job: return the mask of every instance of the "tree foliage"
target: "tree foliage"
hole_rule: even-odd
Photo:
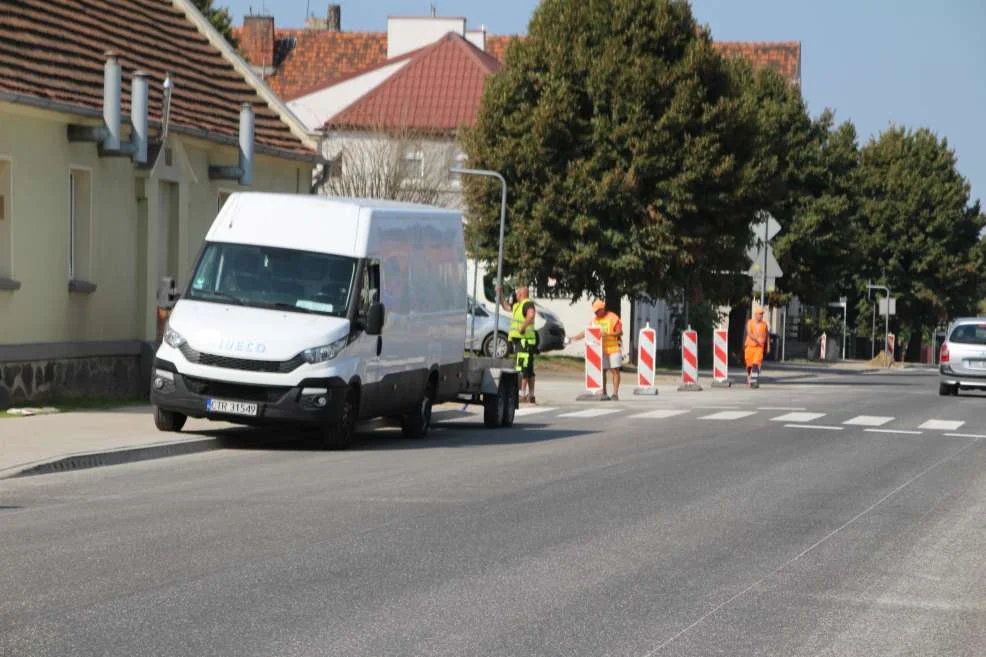
[[[464,140],[470,166],[501,171],[510,186],[505,258],[508,268],[540,289],[576,298],[584,293],[606,294],[611,304],[627,292],[657,297],[684,289],[702,288],[714,296],[723,292],[721,271],[745,270],[750,221],[762,195],[758,184],[767,174],[750,165],[758,146],[754,102],[744,92],[741,77],[714,51],[709,33],[697,25],[686,2],[675,0],[544,0],[534,14],[527,39],[511,43],[505,67],[487,82],[477,123]],[[499,212],[498,188],[481,179],[466,180],[470,244],[480,243],[479,257],[491,261],[495,253]]]
[[[859,284],[869,279],[887,285],[897,297],[897,319],[904,329],[916,334],[952,317],[974,313],[981,297],[986,260],[980,235],[986,223],[978,201],[970,204],[970,184],[957,172],[955,155],[945,139],[940,139],[928,129],[910,130],[894,126],[868,142],[861,150],[858,191],[861,199],[858,246],[860,254]]]
[[[855,127],[849,122],[834,126],[834,114],[826,109],[810,126],[806,133],[807,139],[791,156],[793,167],[788,195],[780,215],[784,229],[775,240],[773,246],[784,275],[779,281],[779,288],[795,295],[810,306],[823,306],[848,293],[855,283],[854,276],[859,264],[857,225],[859,213],[859,197],[857,188],[859,154]]]
[[[192,3],[224,38],[234,48],[239,46],[238,40],[233,33],[233,19],[227,8],[217,8],[213,6],[213,0],[192,0]]]

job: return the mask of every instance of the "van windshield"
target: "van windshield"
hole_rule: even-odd
[[[986,345],[986,323],[980,323],[978,324],[967,324],[956,326],[948,340],[953,343],[963,344]]]
[[[348,308],[355,274],[357,261],[350,257],[263,246],[211,242],[206,245],[197,264],[186,299],[284,310],[293,312],[345,316]]]

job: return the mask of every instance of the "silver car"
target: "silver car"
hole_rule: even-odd
[[[958,395],[959,390],[974,389],[986,390],[986,317],[978,318],[963,318],[955,320],[950,326],[940,352],[940,378],[939,395]]]
[[[494,333],[494,310],[482,304],[477,304],[469,297],[468,304],[465,346],[467,350],[477,352],[485,356],[492,356],[494,348],[494,337],[496,333],[496,356],[501,357],[507,354],[507,337],[511,324],[511,313],[501,309],[499,316],[499,331]],[[564,348],[565,331],[563,324],[555,314],[535,302],[536,313],[535,328],[538,335],[537,349],[541,353]],[[476,325],[473,331],[473,319]]]

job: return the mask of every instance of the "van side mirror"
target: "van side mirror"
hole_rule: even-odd
[[[368,335],[381,335],[385,317],[385,312],[384,305],[380,303],[374,303],[369,306],[365,323],[365,330]]]

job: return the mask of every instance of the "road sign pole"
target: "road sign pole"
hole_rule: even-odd
[[[768,235],[769,222],[765,218],[764,223],[764,246],[763,269],[761,281],[761,289],[760,302],[761,306],[765,306],[766,302],[767,272]]]

